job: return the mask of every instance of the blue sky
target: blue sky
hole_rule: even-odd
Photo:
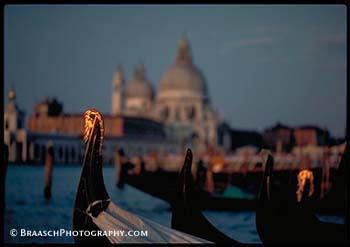
[[[345,133],[346,79],[346,7],[341,5],[298,5],[209,5],[148,5],[49,5],[45,6],[31,5],[14,5],[5,7],[5,93],[13,83],[17,94],[17,103],[28,115],[33,112],[34,104],[46,96],[55,96],[64,103],[65,112],[80,113],[93,106],[105,114],[111,112],[111,81],[116,67],[121,63],[127,82],[131,79],[134,68],[140,62],[144,62],[147,76],[156,89],[168,67],[174,63],[178,42],[185,31],[190,42],[194,62],[203,72],[206,78],[213,107],[235,128],[261,131],[279,121],[293,126],[305,124],[313,124],[329,129],[332,135],[343,137]]]

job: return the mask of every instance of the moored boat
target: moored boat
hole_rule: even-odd
[[[273,158],[271,154],[266,154],[265,171],[262,177],[262,181],[258,197],[258,206],[256,212],[256,225],[259,236],[263,243],[268,245],[273,244],[329,244],[346,244],[346,234],[344,224],[339,224],[324,222],[318,218],[311,203],[313,199],[314,186],[313,182],[314,178],[311,170],[302,170],[297,177],[298,182],[297,189],[290,183],[285,181],[286,186],[277,185],[274,178],[273,165]],[[342,163],[340,168],[345,164]],[[345,162],[344,158],[342,162]]]
[[[206,191],[203,185],[204,181],[196,181],[199,191],[198,199],[203,210],[238,211],[255,211],[257,206],[256,198],[260,184],[260,179],[262,175],[263,171],[252,171],[245,174],[236,173],[232,174],[214,174],[214,181],[223,184],[229,184],[226,189],[212,193]],[[146,171],[138,175],[132,174],[128,174],[125,180],[126,183],[144,192],[168,202],[171,204],[175,195],[179,172],[158,170],[156,171]],[[343,207],[337,203],[332,203],[326,199],[316,199],[310,202],[317,213],[332,215],[343,215]],[[289,181],[296,187],[297,180],[290,181],[290,177],[296,177],[299,170],[278,170],[274,172],[274,178],[277,183],[287,186],[284,181]],[[319,198],[321,180],[322,176],[322,168],[313,168],[309,170],[313,172],[315,179],[315,197]],[[244,194],[240,193],[233,194],[225,193],[225,190],[230,187],[234,187],[236,191],[239,190],[247,193]],[[330,175],[334,182],[337,178],[337,170],[333,169]]]
[[[124,210],[112,202],[106,190],[103,179],[102,168],[102,152],[104,133],[104,129],[103,120],[101,114],[95,110],[89,110],[84,113],[85,128],[84,132],[85,152],[81,176],[75,200],[73,216],[73,230],[78,232],[89,233],[89,235],[80,235],[74,236],[76,243],[93,243],[97,244],[124,243],[209,243],[211,242],[161,225],[153,221]],[[148,233],[143,235],[124,235],[131,230],[134,231]]]

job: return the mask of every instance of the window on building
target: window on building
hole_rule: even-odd
[[[75,158],[75,151],[74,147],[71,147],[71,159],[74,160]]]
[[[69,149],[67,146],[65,149],[65,163],[67,164],[69,160]]]
[[[7,119],[5,122],[5,129],[7,130],[9,128],[9,124]]]
[[[60,146],[58,151],[59,159],[62,159],[63,157],[63,150],[62,146]]]
[[[193,106],[191,106],[187,108],[187,116],[189,120],[191,120],[195,119],[196,114],[195,107]]]
[[[38,144],[35,144],[34,147],[34,159],[37,160],[39,159],[40,153],[40,148]]]
[[[177,106],[175,109],[175,120],[178,121],[180,120],[180,110]]]
[[[167,106],[165,106],[161,111],[161,117],[163,120],[167,119],[169,114],[169,110]]]
[[[46,154],[46,149],[45,145],[42,145],[41,148],[41,161],[44,165],[45,162]]]
[[[19,129],[23,128],[22,122],[21,119],[17,119],[17,128]]]

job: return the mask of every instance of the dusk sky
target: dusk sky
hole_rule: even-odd
[[[163,75],[175,60],[178,43],[185,31],[190,43],[194,63],[200,68],[206,78],[212,105],[234,128],[260,131],[273,125],[278,121],[293,126],[312,124],[329,129],[333,136],[343,137],[345,133],[346,91],[346,7],[342,5],[307,6],[269,5],[192,5],[148,5],[58,5],[38,6],[13,5],[5,7],[5,104],[7,100],[7,93],[11,85],[16,89],[18,106],[25,111],[27,116],[33,112],[34,104],[47,96],[55,97],[62,102],[66,113],[81,113],[88,108],[95,108],[104,113],[111,113],[111,83],[115,69],[120,64],[127,82],[131,79],[134,68],[140,62],[144,63],[147,76],[156,90]]]

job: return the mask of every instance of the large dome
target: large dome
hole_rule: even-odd
[[[160,84],[160,91],[173,90],[190,91],[204,96],[207,95],[206,85],[203,77],[201,73],[195,66],[187,65],[181,65],[175,64],[168,69],[162,78]]]
[[[143,65],[141,65],[135,70],[133,79],[128,83],[126,90],[126,97],[145,98],[152,98],[154,94],[153,89],[149,81],[146,79]]]
[[[187,40],[188,39],[184,38],[180,41],[179,45],[177,57],[175,64],[168,69],[163,76],[160,82],[160,88],[159,86],[160,93],[167,91],[178,91],[190,93],[206,97],[207,95],[207,89],[206,85],[205,80],[201,72],[192,62],[189,45]]]

